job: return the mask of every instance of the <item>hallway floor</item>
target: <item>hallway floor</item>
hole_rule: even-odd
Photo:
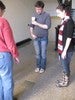
[[[58,60],[58,56],[56,51],[54,51],[54,45],[55,47],[54,43],[50,42],[48,46],[47,59],[47,67],[45,72],[41,74],[39,73],[35,73],[34,71],[36,66],[35,63],[35,53],[34,48],[32,44],[32,41],[19,47],[20,57],[20,63],[18,64],[14,64],[14,69],[13,67],[14,73],[13,72],[14,76],[15,85],[14,94],[18,99],[19,100],[75,100],[75,52],[72,58],[71,65],[71,80],[70,80],[71,82],[69,86],[64,88],[60,88],[56,87],[56,80],[60,78],[62,73],[62,67],[61,69],[60,64]]]

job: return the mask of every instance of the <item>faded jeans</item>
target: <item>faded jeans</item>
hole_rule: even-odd
[[[0,52],[0,100],[13,100],[13,83],[12,72],[13,60],[11,54],[7,52]]]
[[[41,69],[42,67],[42,69],[46,69],[47,55],[47,47],[48,41],[48,37],[44,37],[42,38],[38,38],[34,39],[34,46],[36,54],[36,66]]]
[[[61,58],[60,61],[61,59],[61,63],[63,68],[63,72],[69,76],[70,76],[70,64],[73,53],[74,52],[67,52],[66,58],[64,59]]]

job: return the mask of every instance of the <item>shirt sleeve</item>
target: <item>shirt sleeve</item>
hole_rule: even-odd
[[[67,24],[67,37],[72,38],[73,36],[74,28],[74,24],[72,20],[69,20]]]
[[[18,57],[19,55],[17,47],[15,42],[14,39],[12,30],[7,20],[4,20],[3,27],[3,34],[5,42],[7,46],[7,47],[11,53],[14,58]]]
[[[51,18],[48,14],[46,20],[46,25],[48,26],[48,30],[51,26]]]

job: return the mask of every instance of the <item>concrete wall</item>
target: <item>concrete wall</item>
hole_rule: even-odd
[[[50,14],[51,18],[51,29],[49,31],[49,40],[51,41],[55,41],[56,32],[55,28],[59,23],[60,25],[60,21],[62,21],[57,17],[56,16],[56,8],[58,4],[57,0],[44,0],[45,4],[45,11],[46,11]]]
[[[9,21],[12,28],[15,40],[17,42],[21,41],[30,37],[29,30],[28,32],[29,28],[28,30],[28,24],[30,20],[30,17],[33,11],[33,3],[35,0],[33,0],[33,2],[32,1],[32,0],[27,1],[29,0],[3,0],[3,1],[6,6],[6,11],[4,15],[8,20]],[[30,1],[32,2],[29,2]]]
[[[75,0],[72,0],[72,9],[75,9]]]
[[[55,27],[60,24],[61,20],[61,19],[55,16],[53,16],[51,17],[51,21],[52,25],[51,23],[51,29],[49,31],[49,40],[51,41],[55,41],[56,36],[56,32]]]
[[[31,37],[29,33],[29,29],[27,25],[29,24],[27,23],[30,23],[32,13],[34,12],[34,5],[37,0],[2,0],[6,6],[6,11],[4,15],[8,20],[9,21],[11,26],[13,30],[14,37],[16,42],[19,42],[25,39],[30,38],[31,38]],[[52,17],[57,15],[56,14],[55,10],[58,3],[57,0],[43,0],[45,3],[45,10],[50,14],[52,22],[52,27],[49,32],[49,39],[52,41],[56,40],[55,39],[55,27],[58,23],[59,22],[58,18],[56,18]]]

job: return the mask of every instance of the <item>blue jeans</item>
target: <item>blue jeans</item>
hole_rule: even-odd
[[[66,58],[64,59],[61,58],[60,61],[61,59],[62,68],[63,66],[63,71],[66,75],[70,76],[70,64],[73,53],[74,52],[67,52]]]
[[[0,100],[13,100],[13,83],[12,72],[13,60],[11,54],[7,52],[0,52]]]
[[[48,41],[48,37],[44,37],[42,38],[38,38],[34,39],[34,46],[36,54],[36,63],[38,68],[46,69],[44,68],[46,68],[47,56],[47,47]]]

